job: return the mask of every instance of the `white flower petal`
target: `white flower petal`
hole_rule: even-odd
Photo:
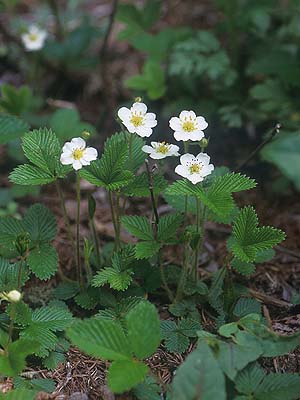
[[[174,134],[174,138],[178,141],[188,141],[189,139],[189,135],[186,133],[182,131],[175,131]]]
[[[182,120],[186,119],[184,118],[189,118],[190,114],[190,112],[186,110],[183,110],[179,115],[179,119]]]
[[[164,154],[160,152],[154,152],[156,151],[152,152],[149,156],[153,159],[163,159],[167,157],[167,154]]]
[[[146,104],[139,102],[137,102],[133,104],[131,108],[131,112],[136,113],[143,115],[146,114],[147,110],[147,108]]]
[[[214,169],[214,165],[212,164],[207,165],[203,166],[202,171],[201,169],[201,173],[204,177],[210,175]]]
[[[143,125],[146,127],[148,127],[152,128],[156,126],[157,126],[157,120],[153,119],[148,119],[146,118],[148,114],[147,114],[144,121]]]
[[[123,121],[123,123],[127,129],[130,133],[135,133],[136,131],[136,127],[129,121]]]
[[[207,128],[208,126],[208,124],[204,117],[200,116],[196,118],[197,123],[198,127],[198,129],[203,130]]]
[[[146,120],[156,120],[156,114],[154,113],[147,113],[145,116]]]
[[[200,175],[202,174],[192,174],[188,176],[187,179],[188,179],[194,184],[198,183],[204,180],[204,178]]]
[[[85,160],[89,161],[93,161],[97,159],[98,153],[96,149],[92,147],[87,147],[84,152],[83,157]]]
[[[187,153],[187,154],[182,155],[180,158],[180,163],[185,166],[189,166],[192,162],[195,162],[195,156],[192,154]]]
[[[187,168],[182,165],[178,165],[175,169],[175,173],[178,173],[176,174],[183,176],[181,177],[187,178],[189,174],[189,172]]]
[[[179,151],[179,146],[171,144],[169,144],[169,150],[170,152],[174,152],[174,153]]]
[[[72,156],[68,155],[66,155],[63,153],[60,158],[60,162],[64,165],[69,165],[73,163],[74,159]]]
[[[82,168],[82,163],[78,160],[73,160],[73,165],[72,165],[74,170],[76,170],[76,171]]]
[[[204,132],[200,130],[196,131],[195,131],[188,133],[185,134],[188,136],[189,140],[194,141],[200,141],[204,136]]]
[[[90,165],[90,161],[86,159],[83,157],[79,160],[83,167],[84,166]]]
[[[157,142],[151,141],[151,145],[154,149],[155,148],[160,145],[160,142]]]
[[[148,145],[144,145],[142,148],[142,152],[143,151],[146,153],[150,154],[155,151],[152,147]],[[153,143],[155,142],[151,142],[151,144]]]
[[[129,120],[131,117],[131,111],[126,107],[121,107],[118,111],[118,117],[123,121]]]
[[[204,153],[200,152],[202,153],[200,153],[195,157],[198,162],[200,162],[204,165],[208,165],[210,161],[210,156],[208,154]]]
[[[74,146],[70,143],[72,142],[66,142],[63,147],[62,150],[64,152],[72,152],[74,150]]]
[[[86,144],[85,140],[80,137],[76,138],[73,138],[71,141],[72,146],[75,146],[75,148],[84,149],[85,149],[86,145]]]
[[[147,137],[151,136],[152,132],[152,129],[149,127],[139,126],[141,127],[137,127],[135,131],[139,136],[143,137]]]
[[[169,126],[175,131],[180,131],[182,128],[182,126],[179,118],[177,117],[172,117],[169,121]]]

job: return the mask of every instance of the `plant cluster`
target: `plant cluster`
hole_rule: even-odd
[[[45,128],[31,130],[22,135],[27,128],[22,119],[5,114],[6,132],[19,130],[26,163],[17,166],[9,175],[10,182],[24,186],[53,184],[59,196],[68,236],[73,249],[75,272],[66,277],[59,267],[59,257],[53,244],[56,234],[55,216],[43,204],[36,204],[29,208],[23,217],[8,216],[0,218],[0,292],[3,305],[0,321],[0,374],[13,377],[15,390],[2,398],[33,399],[38,390],[53,391],[54,382],[50,380],[28,379],[21,374],[27,363],[38,363],[52,370],[65,359],[65,353],[72,344],[89,355],[110,361],[107,378],[109,389],[118,394],[132,389],[137,399],[159,399],[165,395],[171,399],[258,399],[296,399],[300,389],[300,378],[294,374],[266,373],[259,364],[262,357],[275,357],[295,349],[300,343],[300,334],[283,338],[271,331],[261,313],[261,304],[252,297],[248,289],[237,282],[238,275],[248,278],[254,273],[256,264],[271,259],[274,254],[273,247],[284,239],[285,235],[280,229],[260,225],[254,208],[250,206],[239,208],[233,194],[256,187],[252,178],[212,165],[206,150],[208,142],[204,132],[208,125],[204,118],[191,111],[183,111],[169,122],[175,141],[184,141],[184,151],[175,170],[180,179],[170,183],[165,178],[164,163],[169,156],[179,157],[179,145],[163,142],[145,142],[158,122],[154,113],[148,112],[146,105],[138,98],[130,108],[123,107],[117,112],[121,130],[107,139],[100,157],[96,148],[86,146],[87,132],[66,142],[53,129]],[[81,183],[83,179],[106,190],[116,238],[111,248],[100,248],[94,221],[97,204],[93,196],[89,197],[90,237],[82,238],[80,233],[81,201]],[[209,277],[203,279],[199,266],[205,235],[205,225],[208,220],[229,224],[232,228],[227,243],[227,254],[221,267]],[[158,381],[147,365],[147,360],[162,344],[169,352],[185,353],[193,342],[198,344],[178,369],[172,383],[167,386]],[[62,280],[52,292],[44,305],[37,307],[28,300],[26,285],[30,279],[49,280],[58,271]],[[76,173],[76,191],[77,207],[75,236],[66,211],[62,183]],[[152,206],[151,216],[126,215],[126,203],[131,197],[149,198]],[[212,332],[204,331],[200,309],[207,311],[216,328]],[[168,304],[168,319],[160,320],[159,311],[150,300],[155,296],[159,304]],[[169,263],[165,252],[170,246],[182,256],[175,265]],[[162,197],[172,211],[161,215],[158,210],[158,202]],[[127,230],[135,239],[130,245],[122,242],[121,229]],[[78,307],[93,315],[80,321]]]

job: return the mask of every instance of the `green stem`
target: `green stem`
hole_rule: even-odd
[[[20,291],[21,287],[21,279],[22,273],[23,261],[24,261],[23,257],[22,257],[19,263],[18,269],[17,284],[17,290]]]
[[[60,184],[58,180],[56,180],[55,183],[56,188],[60,202],[61,208],[63,215],[65,225],[68,236],[74,252],[75,254],[75,244],[73,235],[71,229],[71,227],[65,204],[65,200],[64,197]]]
[[[12,302],[11,304],[10,321],[8,333],[9,338],[8,340],[10,344],[12,342],[14,326],[15,310],[15,303]]]
[[[131,171],[132,167],[132,155],[133,139],[133,135],[131,132],[129,135],[129,168]]]
[[[195,251],[194,270],[194,276],[196,283],[198,279],[198,274],[197,269],[198,271],[198,264],[200,245],[200,240],[202,240],[202,235],[200,239],[199,237],[199,242],[197,246],[196,247]],[[200,201],[196,196],[196,206],[197,210],[196,219],[196,229],[198,235],[200,232],[200,223],[201,225],[200,217]]]
[[[119,234],[116,217],[114,205],[113,200],[112,192],[110,191],[108,191],[109,198],[109,202],[111,211],[112,220],[114,228],[115,236],[115,250],[118,250],[120,247],[120,241]]]
[[[80,208],[81,204],[80,189],[80,175],[78,171],[76,174],[76,185],[77,203],[77,207],[76,228],[76,254],[77,274],[77,278],[80,285],[81,286],[83,286],[82,273],[81,263],[80,254]]]
[[[96,258],[98,266],[100,266],[101,262],[100,252],[99,247],[100,247],[98,238],[95,225],[94,218],[90,219],[90,224],[92,232],[93,239],[95,248]]]

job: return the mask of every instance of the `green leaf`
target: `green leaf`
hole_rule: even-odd
[[[141,242],[137,243],[136,248],[136,258],[138,259],[142,259],[149,258],[157,254],[161,247],[161,244],[154,241],[148,241],[144,242]]]
[[[261,152],[263,159],[277,166],[282,173],[289,179],[292,181],[298,190],[300,189],[300,161],[298,156],[300,149],[300,136],[299,132],[293,132],[289,133],[280,133],[280,137],[270,143],[263,148]]]
[[[91,319],[77,322],[67,330],[67,335],[73,344],[86,353],[95,357],[111,360],[127,360],[131,358],[131,350],[129,342],[125,335],[123,330],[120,325],[112,321],[97,319]]]
[[[252,298],[245,297],[241,297],[237,302],[234,308],[233,313],[234,315],[238,317],[242,317],[248,314],[254,313],[259,314],[261,313],[261,305],[256,299]]]
[[[144,197],[148,197],[150,192],[149,191],[149,185],[147,173],[144,172],[139,175],[135,176],[132,182],[131,182],[123,189],[123,193],[127,196]],[[153,191],[156,196],[163,191],[164,191],[167,186],[167,183],[163,176],[159,174],[153,174]]]
[[[285,234],[281,230],[268,226],[257,228],[258,223],[258,219],[254,209],[250,205],[242,209],[235,220],[233,226],[233,232],[232,236],[228,242],[229,248],[240,261],[250,262],[255,260],[258,252],[269,249],[280,242],[285,239]]]
[[[111,267],[107,267],[97,272],[92,281],[92,286],[97,287],[101,287],[108,283],[111,288],[119,291],[123,291],[128,288],[132,281],[132,271],[130,270],[123,271],[119,271]]]
[[[56,179],[48,173],[41,170],[37,167],[32,165],[26,164],[17,166],[9,175],[9,180],[14,183],[20,185],[41,185],[53,182]]]
[[[147,376],[144,381],[135,387],[133,391],[134,395],[136,396],[138,400],[161,400],[161,389],[155,378],[152,376]]]
[[[3,83],[1,86],[1,92],[0,107],[8,113],[10,114],[21,115],[27,111],[28,111],[31,105],[33,98],[33,94],[30,88],[24,85],[17,88],[12,85]]]
[[[127,185],[133,178],[133,174],[128,170],[123,168],[128,156],[128,147],[125,141],[120,140],[120,136],[117,134],[111,137],[106,141],[103,154],[101,159],[95,161],[80,171],[81,176],[96,186],[103,186],[108,190],[115,190]]]
[[[5,394],[0,394],[0,400],[34,400],[36,397],[36,391],[25,389],[16,389],[9,392]]]
[[[171,387],[172,395],[172,399],[177,400],[191,400],[199,398],[202,400],[226,400],[225,378],[221,369],[214,357],[212,352],[208,346],[204,343],[200,343],[197,349],[192,352],[186,359],[184,363],[177,370]]]
[[[35,354],[40,357],[44,357],[48,356],[50,351],[54,350],[58,341],[57,336],[49,329],[38,324],[31,324],[23,330],[20,334],[22,338],[26,339],[30,339],[34,338],[35,342],[39,343],[39,348],[35,350]]]
[[[255,271],[255,264],[248,262],[242,261],[235,257],[230,261],[231,266],[238,272],[243,275],[248,276],[252,275]]]
[[[4,144],[16,139],[20,137],[26,133],[29,129],[29,125],[24,121],[15,116],[3,114],[0,114],[0,144]]]
[[[300,377],[298,374],[280,373],[271,373],[265,377],[262,382],[255,391],[255,399],[260,400],[283,400],[281,399],[289,400],[293,400],[299,397],[300,389]]]
[[[108,383],[111,390],[115,393],[122,393],[131,389],[136,385],[144,380],[148,371],[148,367],[143,363],[139,361],[133,360],[119,360],[113,362],[110,367],[108,373]]]
[[[128,338],[131,344],[131,347],[136,356],[140,359],[148,357],[154,353],[159,345],[160,341],[160,324],[158,314],[154,306],[148,302],[141,302],[133,308],[127,315],[126,320]]]
[[[46,328],[53,331],[62,331],[68,327],[73,321],[72,314],[66,309],[59,307],[45,306],[34,310],[32,314],[32,321],[35,326]]]
[[[56,233],[56,221],[54,216],[48,208],[41,204],[35,204],[28,209],[24,217],[23,222],[26,229],[30,234],[31,240],[38,242],[45,242],[54,240]]]
[[[157,235],[157,240],[159,241],[166,242],[174,237],[176,234],[177,229],[179,228],[183,221],[184,217],[182,214],[174,213],[176,214],[171,214],[164,216],[159,219]]]
[[[249,395],[252,395],[256,390],[265,376],[265,373],[261,367],[257,364],[253,364],[248,366],[238,373],[238,374],[235,379],[235,381],[236,389],[241,393]]]
[[[26,134],[23,138],[23,143],[22,145],[25,156],[36,166],[40,168],[43,171],[53,176],[56,174],[58,165],[60,165],[59,159],[61,152],[61,146],[57,138],[54,133],[46,128],[40,128],[42,129],[32,131]]]
[[[50,277],[54,275],[58,268],[58,255],[55,249],[51,244],[47,243],[41,243],[31,251],[27,259],[28,264],[31,270],[38,278],[42,280],[46,280],[50,278]]]
[[[151,225],[149,221],[146,217],[138,216],[125,216],[121,218],[121,222],[127,231],[138,238],[144,240],[148,241],[153,239],[153,233]]]
[[[176,353],[182,353],[186,351],[190,343],[189,338],[189,337],[183,334],[182,333],[175,322],[170,320],[164,320],[166,321],[162,321],[161,325],[162,337],[164,340],[165,345],[168,351]]]

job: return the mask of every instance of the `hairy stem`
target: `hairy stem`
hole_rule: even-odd
[[[76,254],[77,274],[77,278],[80,285],[81,286],[83,286],[82,273],[81,261],[80,256],[80,208],[81,204],[80,187],[80,175],[78,171],[76,174],[76,185],[77,205],[76,228]]]
[[[61,208],[63,215],[65,226],[68,236],[74,252],[75,254],[75,244],[73,234],[72,234],[70,222],[67,213],[66,209],[64,196],[59,182],[56,179],[55,184],[56,188],[60,202]]]
[[[145,160],[146,167],[148,179],[149,189],[154,217],[153,228],[154,238],[157,239],[158,226],[159,222],[159,218],[153,187],[153,177],[151,172],[150,169],[148,160]],[[158,255],[158,262],[160,273],[161,279],[164,289],[165,289],[169,299],[171,302],[174,300],[174,296],[167,282],[163,265],[162,259],[161,250],[159,250]]]

